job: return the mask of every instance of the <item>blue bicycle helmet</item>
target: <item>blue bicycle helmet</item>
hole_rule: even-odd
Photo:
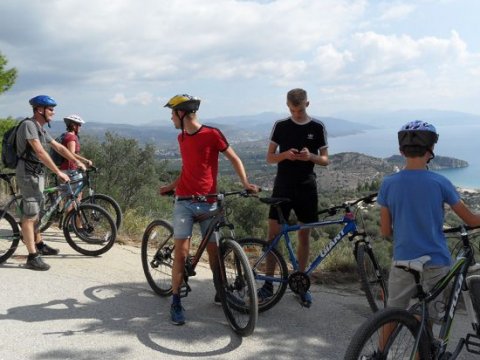
[[[32,107],[55,107],[57,104],[54,99],[49,96],[45,95],[39,95],[30,99],[29,102]]]
[[[402,127],[398,133],[398,137],[399,145],[401,150],[406,146],[417,146],[424,147],[428,149],[432,148],[435,143],[437,143],[439,136],[436,131],[435,127],[427,122],[419,120],[415,120],[406,124]]]

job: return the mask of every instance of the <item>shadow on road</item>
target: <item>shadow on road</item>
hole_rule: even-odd
[[[189,302],[192,306],[188,311],[188,324],[180,327],[169,324],[169,310],[170,298],[160,298],[149,291],[142,285],[131,283],[118,284],[103,285],[86,289],[84,293],[89,301],[80,301],[74,298],[67,298],[55,300],[40,304],[15,307],[8,309],[6,315],[0,315],[0,320],[4,319],[31,322],[56,321],[77,319],[86,320],[80,323],[87,324],[81,328],[69,330],[60,333],[47,332],[43,335],[54,335],[73,336],[79,333],[124,333],[135,334],[141,343],[154,350],[169,355],[196,357],[210,357],[231,352],[242,344],[242,338],[236,335],[228,326],[221,308],[211,303],[196,303],[197,297]],[[71,348],[60,354],[58,349],[53,353],[44,354],[39,358],[75,358],[84,359],[91,358],[84,354],[79,356],[73,355]],[[201,343],[212,345],[203,347],[194,346]],[[113,351],[125,352],[125,349],[117,349]],[[214,345],[220,345],[216,349]]]

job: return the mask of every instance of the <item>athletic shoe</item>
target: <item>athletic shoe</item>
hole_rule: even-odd
[[[234,293],[228,292],[227,291],[226,296],[227,303],[231,304],[231,305],[244,308],[246,305],[246,301],[243,299],[237,296]]]
[[[267,302],[273,295],[273,290],[271,285],[264,284],[262,287],[257,290],[257,296],[259,305],[260,304]]]
[[[182,304],[172,304],[171,307],[170,312],[171,318],[171,322],[176,325],[182,325],[185,323],[184,308],[180,305]]]
[[[296,294],[298,302],[304,307],[309,308],[311,307],[312,301],[312,296],[309,290],[303,294]]]
[[[26,266],[26,268],[39,271],[45,271],[50,269],[50,265],[46,264],[41,257],[41,256],[38,255],[32,259],[27,259]]]
[[[220,298],[218,294],[219,293],[216,293],[214,299],[214,304],[217,305],[221,306],[222,305],[221,302]]]
[[[38,246],[38,245],[36,246],[37,250],[38,253],[45,256],[58,255],[59,251],[58,249],[55,249],[49,246],[45,243],[43,243],[43,245]]]

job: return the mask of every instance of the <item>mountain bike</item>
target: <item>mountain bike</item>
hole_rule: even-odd
[[[117,201],[110,196],[105,194],[96,193],[94,189],[94,181],[91,173],[96,173],[98,169],[92,166],[86,170],[87,171],[74,173],[71,177],[72,179],[82,179],[77,184],[74,190],[76,195],[77,195],[87,190],[87,196],[85,196],[81,199],[81,203],[88,203],[100,206],[108,212],[114,220],[118,232],[119,229],[123,220],[123,215],[120,207]],[[46,230],[55,222],[59,221],[59,227],[61,227],[62,216],[66,208],[60,203],[56,210],[52,215],[48,222],[45,223],[40,229],[41,233]],[[51,204],[54,199],[50,195],[44,199],[47,207]],[[58,185],[57,180],[55,176],[55,185]]]
[[[225,198],[234,195],[244,197],[255,196],[244,190],[198,196],[176,197],[176,201],[191,201],[204,202],[212,198],[217,201],[217,210],[198,218],[194,222],[200,222],[212,217],[211,222],[197,249],[193,255],[188,256],[185,264],[184,279],[180,292],[181,297],[187,296],[191,289],[188,283],[190,277],[196,275],[195,269],[199,262],[212,234],[214,234],[217,247],[219,268],[214,277],[215,285],[225,315],[230,325],[236,333],[242,336],[247,336],[253,333],[258,317],[257,297],[252,270],[249,265],[248,260],[239,244],[235,241],[234,225],[227,220],[227,206]],[[173,235],[173,226],[165,220],[155,220],[147,226],[142,239],[141,255],[143,270],[150,286],[156,294],[163,296],[168,296],[172,294],[172,286],[171,281],[175,241]],[[229,234],[225,235],[221,229],[229,229]]]
[[[115,242],[117,231],[113,220],[106,210],[96,205],[85,203],[79,203],[72,188],[76,181],[72,181],[54,187],[46,188],[43,193],[53,196],[53,201],[50,206],[40,212],[39,221],[35,229],[37,231],[48,222],[62,200],[66,209],[73,204],[72,208],[65,216],[61,225],[66,241],[73,249],[82,254],[92,256],[98,256],[109,250]],[[9,186],[11,198],[0,212],[0,263],[6,261],[15,251],[22,237],[20,216],[15,216],[5,209],[15,208],[21,214],[21,207],[22,195],[17,195],[11,181],[16,173],[0,173],[0,179],[6,181]]]
[[[366,320],[355,333],[346,351],[345,359],[456,359],[465,345],[469,352],[480,355],[480,275],[473,275],[469,272],[480,267],[480,264],[475,264],[474,253],[469,238],[474,228],[463,225],[443,231],[447,233],[460,233],[462,248],[449,272],[443,277],[429,290],[424,289],[420,282],[420,278],[425,264],[431,259],[428,255],[408,261],[397,261],[393,264],[411,273],[415,280],[418,301],[408,309],[388,308],[381,311]],[[460,339],[453,352],[447,351],[452,325],[460,298],[461,292],[473,331]],[[438,333],[434,335],[429,314],[429,305],[444,310]],[[442,299],[444,290],[448,296],[446,302]]]
[[[291,200],[284,198],[259,198],[260,201],[274,207],[278,213],[281,232],[270,242],[261,239],[249,238],[238,240],[247,255],[255,277],[260,292],[265,285],[268,293],[259,300],[259,312],[266,311],[278,303],[284,294],[288,285],[295,294],[303,295],[310,289],[310,275],[346,236],[354,245],[353,253],[356,260],[359,277],[369,305],[374,312],[386,306],[387,290],[384,272],[374,254],[369,235],[357,227],[357,216],[364,222],[359,204],[373,204],[377,194],[375,193],[351,202],[319,211],[318,215],[324,215],[322,220],[317,222],[291,225],[287,223],[280,208],[281,204]],[[306,272],[300,272],[297,259],[295,255],[289,233],[308,228],[316,228],[343,223],[343,228],[321,249],[316,257],[307,267]],[[282,239],[288,253],[288,257],[293,270],[290,274],[284,257],[278,249]],[[342,212],[341,216],[334,219],[327,219],[338,214]]]

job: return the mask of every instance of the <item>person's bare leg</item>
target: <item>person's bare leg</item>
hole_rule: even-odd
[[[23,241],[25,243],[27,250],[29,254],[33,254],[37,252],[35,244],[37,242],[36,240],[36,236],[34,232],[35,225],[37,221],[37,218],[22,218],[21,222]]]
[[[297,257],[299,265],[299,271],[304,272],[306,268],[308,262],[309,252],[309,243],[310,229],[302,229],[298,231],[298,238]]]
[[[178,295],[179,291],[183,281],[186,257],[188,256],[189,251],[190,239],[175,239],[174,260],[172,271],[172,293]]]

